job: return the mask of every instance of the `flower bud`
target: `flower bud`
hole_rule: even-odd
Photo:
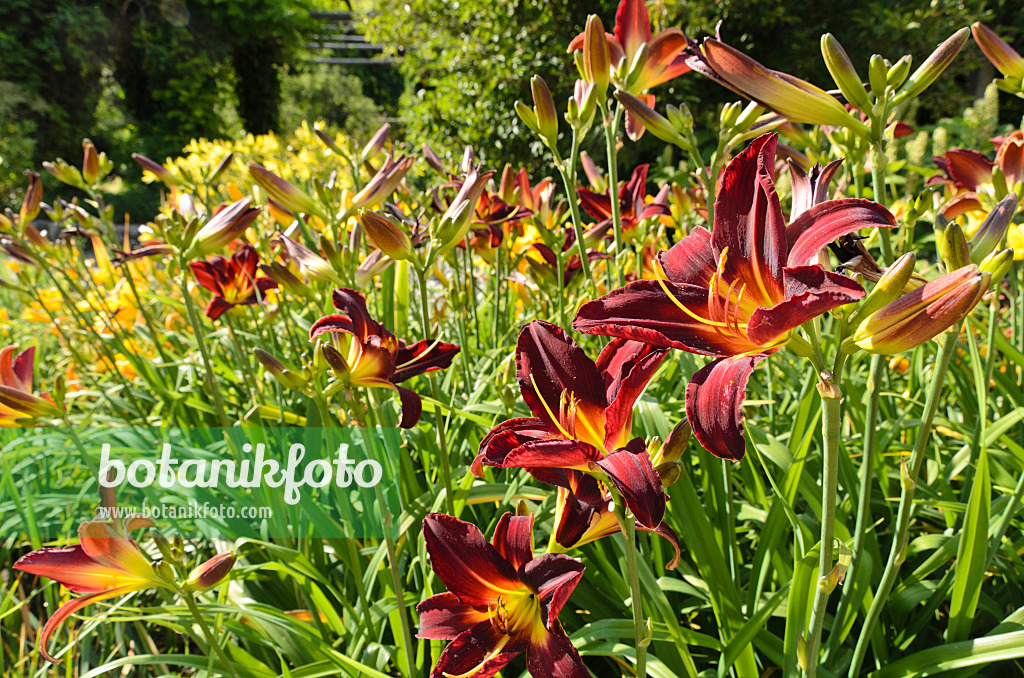
[[[886,75],[886,79],[887,85],[895,90],[899,88],[906,80],[909,74],[912,58],[910,55],[904,55],[889,69]]]
[[[884,94],[887,83],[887,69],[884,58],[880,55],[876,54],[870,58],[869,65],[869,80],[873,94],[876,98],[880,98]]]
[[[683,148],[689,148],[689,144],[670,121],[656,112],[641,99],[627,92],[620,90],[614,95],[626,111],[637,120],[656,137],[661,140]]]
[[[35,172],[29,172],[29,185],[26,191],[19,214],[18,224],[22,228],[31,223],[39,214],[42,195],[42,185],[39,174]]]
[[[788,74],[769,69],[731,46],[709,37],[702,45],[702,52],[708,65],[729,87],[794,122],[830,125],[847,128],[861,136],[869,136],[870,130],[856,117],[849,113],[837,99],[815,85]]]
[[[662,486],[666,488],[672,485],[681,477],[682,471],[682,464],[679,462],[664,462],[655,467],[655,469],[661,480]]]
[[[179,186],[185,186],[188,184],[182,178],[171,172],[161,164],[139,153],[132,153],[132,159],[141,166],[145,173],[148,173],[158,180],[170,187]]]
[[[63,183],[83,190],[87,188],[78,169],[71,166],[60,157],[53,163],[45,162],[41,165],[51,174]]]
[[[288,257],[308,279],[332,282],[339,285],[343,283],[328,261],[312,251],[282,234],[278,234],[272,239],[273,243],[281,245]]]
[[[594,84],[578,78],[575,83],[573,96],[569,101],[566,119],[575,130],[579,131],[589,128],[596,110],[597,92]]]
[[[740,102],[731,102],[723,105],[720,115],[719,125],[721,130],[731,130],[735,124],[742,109]]]
[[[610,60],[607,41],[603,25],[598,15],[590,15],[587,20],[583,49],[584,68],[588,81],[593,84],[598,98],[603,99],[608,88],[610,77]]]
[[[314,131],[315,134],[326,147],[333,153],[342,157],[345,157],[345,153],[330,135],[317,127]]]
[[[493,171],[482,172],[482,166],[476,166],[469,171],[459,191],[437,223],[433,234],[436,239],[440,241],[442,253],[453,247],[463,239],[471,226],[477,203],[486,184],[494,173]]]
[[[266,191],[271,198],[292,212],[318,216],[323,219],[328,218],[326,213],[310,196],[287,181],[257,163],[249,163],[249,172],[255,182]]]
[[[396,189],[415,162],[414,158],[402,156],[396,160],[389,156],[383,166],[359,193],[354,196],[351,209],[355,210],[361,207],[371,207],[387,199]]]
[[[970,241],[970,259],[972,263],[979,264],[992,253],[1004,236],[1014,215],[1017,205],[1017,195],[1010,193],[990,212],[981,226]]]
[[[671,105],[667,106],[666,111],[668,117],[674,127],[682,133],[687,134],[692,132],[694,123],[693,115],[687,104],[684,102],[677,106]]]
[[[862,111],[868,111],[872,106],[866,90],[859,75],[844,49],[832,34],[827,33],[821,37],[821,50],[827,68],[834,81],[848,101],[854,106]]]
[[[1004,249],[1004,250],[993,252],[980,262],[979,269],[982,273],[988,273],[992,275],[991,285],[994,286],[999,283],[1006,274],[1012,264],[1014,257],[1014,249]]]
[[[861,319],[869,316],[890,303],[903,294],[914,272],[916,256],[911,252],[903,255],[887,268],[871,291],[861,302],[857,307],[856,318]]]
[[[990,29],[980,22],[975,22],[971,29],[975,40],[982,51],[999,72],[1005,76],[1024,79],[1024,58],[1012,48],[995,33]]]
[[[211,558],[195,568],[190,572],[184,585],[185,590],[195,591],[207,589],[219,583],[225,578],[236,563],[236,556],[234,552],[224,552]]]
[[[390,124],[384,123],[375,133],[361,151],[360,158],[364,161],[373,157],[381,151],[386,143],[391,129]]]
[[[94,144],[88,138],[83,141],[83,153],[82,176],[86,183],[91,186],[95,185],[99,177],[100,172],[98,152]]]
[[[950,64],[959,53],[966,43],[971,31],[966,27],[959,30],[938,46],[928,58],[910,77],[904,85],[894,101],[894,105],[918,96],[926,90]]]
[[[246,197],[220,210],[195,234],[186,250],[186,257],[191,259],[204,257],[223,248],[240,236],[257,217],[260,209],[249,206],[250,198]]]
[[[255,349],[254,354],[256,358],[271,375],[279,382],[288,389],[298,391],[303,391],[307,385],[307,381],[296,371],[289,368],[275,357],[262,349]]]
[[[216,181],[221,175],[231,164],[234,158],[234,152],[229,152],[215,167],[208,180],[211,183]]]
[[[540,131],[535,111],[522,102],[517,100],[514,104],[516,112],[520,118],[527,126],[531,131],[539,137],[544,138]]]
[[[553,146],[557,142],[558,130],[558,118],[553,99],[546,83],[543,78],[535,74],[531,79],[531,89],[534,102],[534,111],[540,136],[545,140],[549,146]]]
[[[410,236],[401,227],[386,216],[378,212],[365,210],[360,214],[360,221],[370,241],[379,249],[394,260],[406,260],[412,254],[413,248]]]
[[[656,459],[652,458],[652,462],[656,465],[679,462],[692,435],[692,428],[685,417],[675,426],[657,452]]]
[[[950,222],[938,235],[936,244],[938,253],[950,271],[958,269],[970,263],[970,250],[961,226],[957,221]],[[940,225],[937,219],[936,225]]]
[[[962,321],[971,311],[990,287],[991,273],[981,273],[976,265],[968,265],[944,275],[906,294],[868,317],[853,334],[852,339],[857,346],[869,352],[891,355],[912,349]]]

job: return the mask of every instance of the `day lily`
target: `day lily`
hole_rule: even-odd
[[[196,233],[186,252],[186,257],[202,257],[222,249],[244,234],[245,230],[254,222],[259,212],[258,208],[250,207],[250,198],[246,197],[226,206],[221,206],[207,222]]]
[[[773,133],[758,138],[732,161],[722,175],[711,232],[699,227],[658,257],[663,278],[637,281],[581,307],[574,322],[575,330],[639,341],[657,347],[672,347],[716,358],[693,376],[686,393],[687,417],[699,442],[716,456],[738,461],[745,453],[741,408],[748,378],[758,363],[790,342],[807,344],[795,331],[803,323],[831,309],[859,300],[865,293],[858,283],[816,265],[808,265],[831,241],[865,227],[893,227],[896,219],[882,206],[868,200],[846,199],[822,202],[807,209],[787,226],[772,179],[777,137]]]
[[[622,0],[617,9],[614,35],[605,33],[610,70],[614,76],[621,71],[622,77],[615,83],[620,89],[642,97],[647,104],[653,108],[655,101],[654,95],[641,94],[651,88],[669,81],[691,70],[687,62],[687,39],[681,29],[673,27],[663,30],[652,36],[649,13],[644,0]],[[631,139],[636,140],[643,134],[644,126],[627,111],[626,118],[626,129]],[[568,50],[572,52],[584,48],[586,34],[582,33],[571,41]]]
[[[852,114],[834,97],[824,90],[808,82],[788,74],[770,69],[718,39],[707,38],[701,43],[691,43],[689,62],[692,68],[723,86],[776,112],[791,121],[849,128],[865,138],[871,134],[869,128]]]
[[[622,228],[624,232],[632,229],[643,219],[671,214],[667,204],[667,191],[658,194],[651,203],[646,202],[646,184],[648,169],[648,164],[642,164],[635,168],[630,178],[619,189],[619,198]],[[588,229],[587,240],[601,238],[612,226],[612,210],[610,190],[602,194],[581,187],[578,191],[580,204],[587,213],[599,221],[596,225]]]
[[[198,283],[215,294],[206,309],[206,316],[212,320],[216,320],[226,311],[238,305],[255,305],[264,297],[266,290],[277,288],[277,283],[268,277],[256,277],[259,255],[251,244],[244,244],[233,253],[230,259],[217,255],[206,261],[189,263]]]
[[[451,641],[440,655],[431,673],[431,678],[486,678],[494,675],[520,653],[526,652],[526,668],[534,678],[589,678],[590,674],[559,622],[558,615],[586,569],[580,561],[562,554],[533,555],[533,516],[503,515],[499,520],[490,543],[476,526],[444,514],[431,513],[423,520],[423,532],[431,567],[448,588],[447,592],[432,596],[417,606],[420,622],[419,638]]]
[[[310,339],[314,340],[322,336],[329,340],[320,347],[337,380],[336,388],[355,387],[397,389],[402,405],[401,427],[410,428],[417,423],[422,412],[421,398],[412,390],[396,385],[415,376],[449,367],[460,349],[456,345],[426,339],[407,345],[370,316],[363,295],[354,290],[343,288],[333,291],[333,304],[341,313],[324,316],[315,322],[310,329]]]
[[[539,480],[560,488],[556,540],[564,546],[576,545],[587,531],[600,525],[608,534],[618,529],[608,504],[611,498],[589,472],[602,473],[614,485],[636,518],[638,528],[658,532],[676,544],[675,534],[662,522],[666,506],[665,492],[643,440],[631,436],[633,406],[666,355],[666,351],[636,341],[614,340],[603,350],[595,364],[563,330],[545,321],[532,321],[521,330],[516,349],[517,374],[522,396],[534,416],[510,419],[493,428],[482,442],[471,469],[480,478],[484,464],[504,468],[524,468]]]
[[[989,60],[1004,77],[1001,81],[997,81],[997,85],[1003,90],[1024,98],[1024,58],[993,31],[980,22],[972,24],[972,32],[975,40],[981,50]]]
[[[852,343],[869,352],[889,355],[904,352],[932,339],[964,319],[976,306],[990,286],[992,274],[980,272],[977,266],[970,264],[924,284],[893,301],[867,317],[851,337]]]
[[[86,522],[79,526],[79,543],[71,546],[38,549],[20,558],[14,565],[15,569],[35,575],[48,577],[62,583],[70,592],[88,594],[73,599],[61,606],[49,619],[41,630],[38,641],[41,655],[51,662],[59,661],[47,651],[49,638],[64,621],[77,611],[95,602],[137,591],[158,587],[172,588],[169,583],[159,576],[151,563],[127,534],[136,529],[155,526],[151,520],[137,517],[128,520],[122,525],[107,521]]]
[[[415,162],[415,158],[402,156],[396,159],[389,155],[383,165],[359,193],[355,195],[349,208],[350,213],[362,208],[367,208],[375,206],[391,196]]]
[[[33,372],[35,348],[31,347],[15,355],[17,345],[11,345],[0,350],[0,427],[20,426],[25,419],[49,416],[60,416],[60,410],[47,395],[37,396],[33,394]]]
[[[525,259],[527,265],[532,272],[535,282],[549,286],[557,286],[558,258],[552,248],[541,242],[535,242],[531,246],[540,258],[529,256]],[[576,247],[575,232],[567,231],[562,250],[562,282],[567,287],[572,283],[578,272],[582,270],[582,263]],[[606,258],[607,254],[587,249],[587,256],[588,262]]]
[[[942,213],[951,219],[968,212],[983,211],[990,207],[993,202],[991,198],[1000,199],[1008,192],[1016,191],[1018,183],[1024,181],[1024,131],[1018,129],[1005,137],[996,137],[991,140],[998,150],[994,162],[980,152],[970,149],[953,149],[940,156],[934,157],[933,161],[943,173],[929,179],[928,184],[945,184],[958,193],[941,208]],[[1001,186],[996,189],[997,175]]]
[[[256,163],[250,163],[248,168],[250,175],[257,184],[266,191],[270,198],[291,212],[318,216],[322,219],[328,219],[327,213],[306,193],[261,165]]]

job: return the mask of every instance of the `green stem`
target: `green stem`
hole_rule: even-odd
[[[197,605],[191,592],[187,591],[181,591],[181,596],[196,622],[202,631],[209,645],[214,651],[220,660],[228,674],[234,678],[238,678],[237,674],[202,617]]]
[[[438,448],[441,459],[442,479],[445,490],[445,498],[446,508],[449,515],[455,515],[454,499],[449,456],[441,412],[436,406],[434,410],[435,428]],[[422,267],[417,267],[417,273],[420,297],[421,326],[425,336],[429,335],[429,305],[426,286],[426,270]],[[440,393],[434,375],[426,375],[431,385],[433,399],[436,403],[440,402]]]
[[[577,194],[576,175],[576,164],[579,153],[580,140],[578,130],[573,131],[572,145],[567,168],[556,149],[552,149],[556,166],[562,179],[566,194],[566,198],[569,205],[572,223],[576,238],[577,247],[581,262],[581,267],[595,297],[598,295],[598,288],[591,269],[584,241],[584,233]]]
[[[224,404],[220,393],[209,352],[206,346],[201,325],[188,288],[188,268],[183,260],[180,265],[181,271],[181,279],[180,284],[186,307],[189,320],[194,332],[199,350],[202,358],[220,423],[223,428],[229,428],[229,423],[226,416]]]
[[[848,675],[852,678],[858,675],[883,606],[887,601],[905,556],[905,549],[909,525],[914,507],[913,503],[917,479],[925,458],[933,422],[938,406],[948,366],[956,348],[959,326],[943,335],[940,351],[934,364],[932,377],[926,399],[919,432],[911,455],[907,478],[902,488],[896,526],[886,567],[866,617],[855,648]]]
[[[644,630],[642,595],[637,559],[635,540],[635,521],[627,518],[623,498],[618,493],[614,493],[614,509],[624,541],[624,548],[633,615],[636,658],[636,678],[646,678],[646,647],[647,641]]]
[[[866,535],[871,517],[870,505],[877,436],[877,422],[879,409],[880,393],[886,363],[884,355],[872,355],[866,389],[867,398],[863,434],[863,450],[859,474],[859,496],[852,558],[847,573],[847,580],[852,583],[843,588],[836,619],[844,619],[846,608],[850,605],[856,591],[854,571],[860,567],[865,546]],[[840,629],[833,629],[829,638],[829,655],[838,649]]]
[[[881,142],[876,142],[872,147],[871,167],[873,196],[875,202],[887,206],[885,183],[886,157]],[[887,265],[894,261],[889,228],[879,228],[882,258],[882,264]]]
[[[605,134],[608,169],[608,179],[615,252],[612,260],[615,271],[615,278],[619,287],[624,286],[624,276],[619,260],[623,253],[624,244],[622,230],[621,208],[618,193],[617,150],[616,146],[617,142],[618,128],[623,109],[620,104],[616,104],[614,115],[609,111],[607,101],[602,101],[601,109]]]
[[[827,579],[833,568],[833,542],[838,482],[837,478],[839,449],[841,391],[837,374],[830,379],[822,379],[817,386],[822,402],[822,429],[824,446],[823,455],[822,508],[819,565],[819,577],[812,608],[809,636],[807,641],[805,670],[808,678],[815,677],[818,660],[818,650],[829,596],[834,586],[829,584]]]

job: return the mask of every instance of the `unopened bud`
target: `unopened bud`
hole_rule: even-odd
[[[374,134],[361,151],[360,158],[365,161],[377,155],[383,148],[388,138],[390,131],[390,124],[384,123]]]
[[[360,219],[367,236],[374,245],[394,260],[404,260],[409,258],[413,251],[411,239],[405,230],[382,213],[368,210],[364,210],[360,215]]]
[[[965,45],[970,35],[970,29],[966,27],[959,30],[937,47],[923,64],[911,75],[902,88],[894,101],[895,105],[918,96],[925,91],[952,62]]]
[[[307,386],[307,381],[297,371],[290,369],[274,356],[261,349],[255,349],[254,354],[256,358],[272,376],[284,386],[290,390],[301,391]]]
[[[869,65],[869,81],[872,90],[872,94],[877,98],[881,98],[885,91],[887,83],[887,67],[884,59],[881,55],[875,54],[870,58]]]
[[[904,293],[905,289],[913,274],[917,256],[911,252],[903,255],[887,268],[871,291],[858,306],[856,318],[862,319],[867,317],[893,301]]]
[[[887,85],[895,90],[899,88],[905,81],[909,74],[912,61],[911,55],[903,55],[888,71],[886,77]]]
[[[1017,195],[1011,192],[991,211],[970,242],[970,259],[972,263],[979,264],[994,251],[1004,236],[1014,215],[1017,205]]]
[[[534,112],[539,134],[546,142],[549,147],[553,147],[557,143],[558,129],[558,120],[556,108],[548,86],[542,77],[535,74],[531,79],[531,88],[534,104]]]
[[[34,220],[39,215],[42,195],[42,185],[39,174],[35,172],[29,172],[29,185],[26,191],[19,214],[19,225],[23,228]]]
[[[662,116],[652,109],[646,102],[630,93],[620,90],[615,93],[616,98],[631,116],[635,119],[660,140],[685,148],[689,147],[688,143],[669,119]]]
[[[994,286],[999,283],[1009,270],[1014,258],[1014,249],[1004,249],[1004,250],[993,252],[980,262],[979,269],[982,273],[986,273],[991,275],[991,285]]]
[[[871,106],[867,91],[846,52],[832,34],[827,33],[821,37],[821,50],[827,68],[834,81],[848,101],[854,106],[862,111],[869,111]]]
[[[83,153],[82,176],[86,183],[91,186],[95,184],[99,177],[100,172],[98,152],[94,144],[88,138],[83,141]]]
[[[323,219],[327,219],[327,215],[321,207],[307,194],[261,165],[254,163],[250,163],[249,172],[255,182],[266,191],[271,198],[293,212],[319,216]]]
[[[221,582],[235,565],[236,557],[235,552],[225,552],[211,558],[192,570],[188,576],[184,585],[187,590],[195,591],[207,589]]]
[[[938,235],[936,246],[939,255],[945,263],[949,271],[958,269],[970,263],[970,250],[961,226],[958,222],[954,221],[949,223]]]
[[[610,66],[608,48],[604,27],[598,15],[590,15],[587,20],[583,49],[584,69],[588,81],[593,84],[598,98],[603,99],[608,88],[610,76]]]

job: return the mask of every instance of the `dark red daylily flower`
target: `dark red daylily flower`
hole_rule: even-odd
[[[971,149],[954,149],[946,152],[944,156],[935,156],[932,161],[943,173],[929,178],[927,184],[946,184],[958,193],[939,210],[950,220],[970,211],[983,210],[989,205],[983,205],[983,194],[994,194],[993,183],[993,169],[999,166],[1009,190],[1013,191],[1017,182],[1024,181],[1024,131],[1017,130],[1008,135],[990,139],[997,149],[995,162],[979,152]]]
[[[430,674],[431,678],[487,678],[494,675],[516,656],[525,651],[528,672],[536,678],[590,678],[590,674],[559,622],[558,615],[586,569],[580,561],[562,554],[547,554],[533,558],[533,516],[514,516],[507,512],[499,520],[490,543],[476,526],[444,514],[432,513],[424,519],[423,532],[431,567],[449,590],[419,603],[420,626],[418,638],[450,640]]]
[[[15,569],[31,574],[50,578],[62,583],[70,592],[84,594],[65,603],[56,610],[40,631],[38,645],[42,656],[53,663],[59,661],[48,652],[49,639],[62,623],[74,613],[92,603],[133,592],[157,587],[171,589],[171,585],[161,577],[128,534],[135,529],[154,526],[152,520],[136,517],[125,520],[122,524],[101,521],[85,522],[78,527],[79,543],[71,546],[38,549],[20,558],[14,565]]]
[[[238,248],[232,255],[230,259],[217,255],[206,261],[193,262],[189,264],[198,283],[215,294],[204,312],[212,320],[216,320],[226,311],[235,306],[257,304],[263,297],[267,290],[277,288],[277,283],[268,277],[256,276],[260,257],[251,244],[245,244]]]
[[[681,29],[673,27],[663,30],[652,36],[649,13],[644,0],[622,0],[617,9],[614,35],[605,33],[608,50],[610,68],[613,76],[624,58],[627,69],[633,64],[642,46],[646,45],[647,53],[636,77],[615,83],[620,89],[639,96],[653,109],[655,102],[654,95],[640,93],[651,88],[669,81],[690,71],[691,67],[687,62],[687,39]],[[626,111],[626,132],[634,142],[643,135],[645,127],[632,114]],[[584,48],[585,33],[581,33],[572,40],[568,48],[569,53]]]
[[[559,327],[543,321],[532,321],[521,330],[516,351],[518,380],[523,397],[534,416],[508,420],[495,427],[482,441],[471,470],[480,478],[484,464],[504,468],[524,468],[540,481],[560,488],[556,540],[564,547],[578,545],[618,530],[609,506],[612,497],[589,472],[600,471],[611,481],[635,516],[640,529],[657,532],[677,544],[674,533],[662,522],[666,505],[665,492],[643,440],[631,436],[633,406],[664,358],[667,352],[636,341],[614,340],[602,351],[596,364]]]
[[[643,164],[635,168],[629,180],[619,189],[620,213],[623,232],[631,230],[643,219],[671,214],[667,204],[667,191],[661,191],[650,204],[646,202],[646,183],[649,165]],[[612,210],[610,192],[600,193],[580,188],[578,192],[580,203],[584,210],[599,222],[588,230],[588,242],[591,237],[598,237],[607,233],[612,223]]]
[[[333,304],[341,313],[324,316],[315,322],[310,329],[311,340],[324,335],[331,341],[322,345],[323,354],[340,384],[346,387],[355,387],[396,389],[400,397],[403,411],[401,427],[410,428],[418,422],[422,412],[421,399],[414,391],[396,385],[415,376],[449,367],[461,348],[455,345],[432,340],[421,340],[408,345],[370,316],[363,295],[351,289],[341,288],[333,292]]]
[[[553,249],[544,243],[537,242],[532,244],[532,248],[541,256],[540,262],[530,256],[525,259],[535,281],[547,285],[557,286],[557,273],[558,259]],[[582,268],[581,259],[578,253],[568,254],[576,248],[575,232],[566,230],[566,236],[561,250],[563,257],[563,284],[568,287]],[[588,262],[607,258],[608,254],[592,250],[587,250],[587,256]]]
[[[582,307],[574,322],[575,330],[639,341],[658,347],[671,347],[718,358],[695,374],[687,389],[687,416],[699,441],[716,456],[738,461],[745,453],[741,406],[748,377],[759,362],[786,344],[801,324],[831,309],[860,299],[865,291],[854,281],[808,262],[833,240],[865,227],[895,226],[895,219],[882,205],[862,199],[829,200],[810,207],[786,226],[771,176],[775,158],[776,134],[761,136],[727,166],[715,206],[713,232],[698,228],[658,258],[665,279],[636,281]]]

